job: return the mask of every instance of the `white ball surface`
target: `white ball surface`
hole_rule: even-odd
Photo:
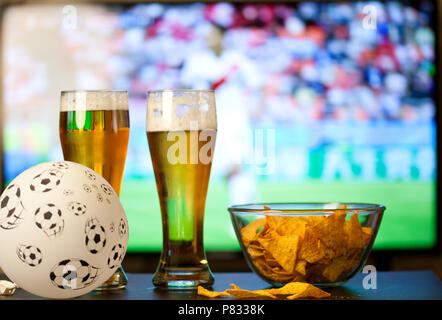
[[[71,298],[88,293],[108,280],[123,260],[128,242],[128,222],[119,198],[108,182],[96,172],[82,165],[66,161],[55,161],[40,164],[28,169],[15,178],[4,191],[0,198],[0,266],[8,277],[22,288],[36,295],[49,298]]]

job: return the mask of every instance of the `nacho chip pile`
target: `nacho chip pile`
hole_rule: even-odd
[[[198,288],[198,295],[205,296],[211,298],[215,298],[223,296],[232,296],[237,299],[286,299],[290,300],[308,298],[322,298],[329,297],[330,294],[308,283],[298,282],[291,282],[280,288],[267,289],[261,290],[244,290],[233,284],[231,284],[232,289],[228,289],[222,292],[217,292],[208,290],[200,286]]]
[[[256,268],[264,277],[279,283],[284,283],[296,281],[317,283],[334,282],[358,266],[363,248],[369,243],[372,233],[372,229],[368,227],[361,227],[356,212],[346,221],[345,206],[335,209],[335,213],[327,216],[283,216],[267,215],[250,223],[241,230],[242,240]],[[266,207],[269,213],[273,211]]]

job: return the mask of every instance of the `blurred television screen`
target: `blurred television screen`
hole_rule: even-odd
[[[161,216],[145,131],[146,91],[156,89],[192,88],[216,90],[218,134],[205,215],[205,247],[210,251],[240,250],[226,208],[230,204],[258,202],[370,202],[384,204],[387,208],[374,249],[428,249],[435,246],[437,237],[436,184],[435,63],[436,59],[435,2],[375,1],[366,2],[234,3],[152,4],[123,5],[105,4],[51,5],[47,4],[8,6],[3,14],[3,89],[4,175],[6,184],[25,169],[40,162],[63,158],[58,133],[60,91],[74,89],[112,89],[129,91],[130,137],[121,197],[130,225],[129,252],[159,251],[161,247]]]

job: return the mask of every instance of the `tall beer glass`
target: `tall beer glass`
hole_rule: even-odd
[[[195,289],[198,285],[209,286],[213,283],[214,279],[207,262],[203,245],[203,223],[206,197],[207,193],[217,128],[214,91],[184,90],[162,90],[148,92],[147,103],[147,136],[156,182],[162,217],[163,245],[161,256],[153,281],[154,285],[161,288],[178,290]]]
[[[129,137],[129,122],[128,99],[126,91],[62,91],[61,96],[59,131],[61,143],[65,160],[82,164],[94,170],[105,178],[112,186],[118,195],[120,194]],[[126,288],[127,278],[121,266],[113,276],[97,290],[105,290]]]

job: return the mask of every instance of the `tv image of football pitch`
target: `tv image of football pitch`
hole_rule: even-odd
[[[258,182],[257,186],[259,202],[358,202],[384,204],[386,208],[373,249],[420,249],[431,248],[436,241],[436,194],[434,182],[376,182],[370,183],[312,181],[307,182],[293,183],[279,183],[263,181]],[[151,180],[131,180],[123,183],[121,199],[129,221],[129,252],[160,252],[162,245],[162,238],[161,215],[155,182]],[[204,243],[206,251],[239,251],[240,247],[234,233],[227,207],[229,203],[227,184],[221,181],[210,182],[206,204],[204,232]]]

